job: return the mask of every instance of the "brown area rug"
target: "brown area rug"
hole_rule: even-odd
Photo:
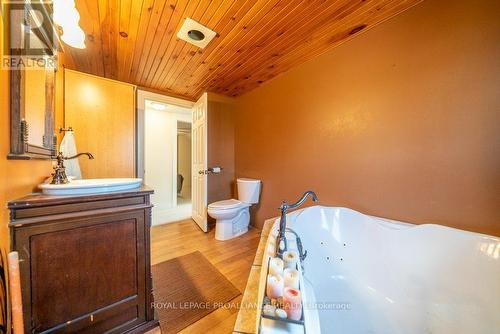
[[[155,311],[160,323],[162,334],[169,333],[176,333],[210,313],[241,294],[241,292],[216,269],[199,251],[163,262],[152,266],[153,288]]]

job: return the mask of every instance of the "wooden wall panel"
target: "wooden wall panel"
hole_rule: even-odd
[[[124,177],[135,177],[135,86],[69,70],[65,70],[65,127],[73,127],[76,140],[78,152],[91,152],[94,156],[95,160],[89,160],[85,157],[79,158],[83,178]]]
[[[87,35],[86,42],[87,48],[82,50],[67,48],[74,61],[72,69],[126,82],[171,95],[196,100],[205,90],[231,96],[238,96],[259,86],[263,83],[369,29],[417,4],[423,0],[238,0],[75,0],[82,17],[80,23]],[[176,34],[187,16],[215,31],[217,35],[205,49],[200,49],[177,38]]]

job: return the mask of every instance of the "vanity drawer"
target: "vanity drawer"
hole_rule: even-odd
[[[68,213],[78,212],[90,210],[102,209],[136,205],[147,204],[144,196],[137,196],[133,197],[129,197],[116,199],[91,201],[82,203],[72,203],[38,207],[27,207],[14,210],[12,219],[16,220],[20,219],[40,217]]]

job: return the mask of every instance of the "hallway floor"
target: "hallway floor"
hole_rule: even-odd
[[[260,238],[260,230],[251,227],[249,232],[237,238],[223,242],[215,240],[215,226],[211,227],[208,233],[203,233],[192,219],[153,227],[151,231],[151,259],[152,265],[196,251],[200,251],[231,283],[243,293]],[[215,333],[219,334],[232,333],[238,310],[236,307],[230,308],[218,309],[184,329],[181,333]],[[241,294],[230,302],[236,304],[241,302]],[[160,333],[159,329],[153,333]]]

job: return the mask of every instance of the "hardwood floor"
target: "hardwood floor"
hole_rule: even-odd
[[[199,250],[230,282],[243,293],[260,238],[260,230],[252,228],[245,234],[237,238],[226,241],[215,241],[215,226],[207,233],[202,232],[193,220],[185,220],[179,222],[152,227],[151,238],[151,259],[152,265]],[[222,333],[232,333],[238,310],[236,306],[228,308],[220,308],[181,331],[181,333]],[[231,301],[231,305],[241,303],[241,295]],[[161,332],[155,330],[155,334]]]

